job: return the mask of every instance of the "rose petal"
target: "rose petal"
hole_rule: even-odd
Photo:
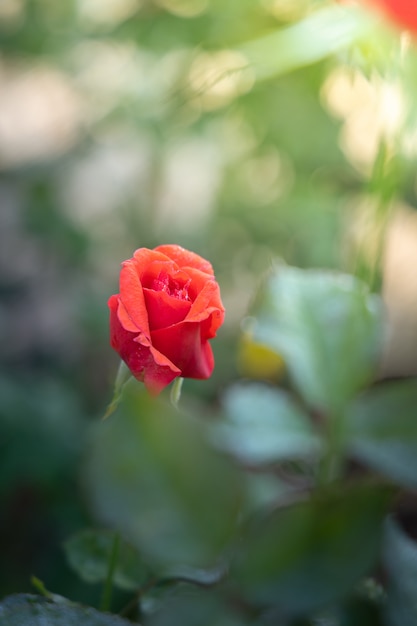
[[[144,274],[150,272],[154,264],[162,263],[169,271],[173,270],[177,272],[178,268],[171,259],[164,254],[156,250],[150,250],[146,248],[139,248],[134,252],[133,257],[130,261],[135,267],[139,277],[142,283]]]
[[[109,299],[110,317],[110,339],[111,345],[125,362],[135,378],[144,383],[150,393],[155,395],[161,392],[170,382],[181,374],[180,370],[164,355],[151,346],[149,341],[143,334],[139,335],[125,329],[120,322],[119,317],[119,307],[122,305],[117,296],[113,296]]]
[[[212,315],[210,335],[208,336],[214,337],[217,330],[224,321],[224,309],[220,295],[220,290],[218,284],[214,279],[206,280],[193,303],[186,320],[192,322],[200,322]]]
[[[151,357],[148,361],[144,369],[144,374],[143,381],[146,387],[151,394],[155,395],[159,394],[162,390],[176,378],[182,375],[181,370],[174,365],[167,357],[151,346],[150,351]]]
[[[171,326],[184,320],[189,312],[192,304],[190,301],[178,299],[162,291],[155,291],[144,288],[144,294],[149,322],[150,331]]]
[[[223,324],[224,318],[224,310],[220,310],[216,308],[212,309],[209,309],[210,314],[208,318],[201,323],[202,333],[202,337],[206,339],[210,339],[215,337],[217,333],[218,328]]]
[[[145,268],[141,268],[141,277],[140,279],[143,287],[153,289],[154,282],[158,280],[161,275],[170,276],[171,277],[179,271],[177,265],[172,261],[168,259],[162,260],[158,259],[153,261]],[[182,272],[182,276],[185,280],[185,277]]]
[[[130,260],[123,263],[120,275],[120,292],[119,297],[123,304],[128,317],[133,323],[139,331],[143,332],[146,336],[150,336],[148,317],[142,286],[134,263]],[[123,325],[128,323],[126,315],[119,320]],[[130,326],[125,326],[126,329],[132,330]]]
[[[181,268],[194,268],[212,276],[214,274],[212,266],[208,261],[195,253],[187,250],[177,245],[172,244],[170,245],[165,245],[159,246],[154,250],[164,254],[171,259]]]
[[[192,301],[194,301],[207,283],[208,282],[216,282],[214,277],[194,268],[186,268],[184,270],[190,283],[188,287],[188,292],[190,297]]]
[[[210,344],[201,336],[201,324],[197,323],[182,322],[180,324],[151,332],[152,343],[155,348],[167,356],[181,371],[181,376],[188,378],[204,379],[211,376],[214,366],[214,360],[212,350]]]

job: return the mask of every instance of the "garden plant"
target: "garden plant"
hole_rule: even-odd
[[[26,1],[2,11],[0,81],[23,93],[31,72],[49,89],[60,72],[71,79],[61,95],[69,108],[70,88],[80,95],[79,125],[70,139],[64,132],[49,153],[17,146],[18,128],[9,147],[1,122],[14,114],[0,101],[0,140],[6,145],[0,191],[4,204],[18,202],[3,221],[11,234],[3,246],[9,263],[0,275],[5,317],[17,332],[1,362],[0,478],[2,538],[0,625],[155,626],[413,626],[417,625],[417,284],[415,280],[417,183],[417,10],[412,0],[377,0],[365,2],[239,0],[170,0],[112,3],[64,2],[58,8],[40,0]],[[29,304],[29,328],[44,319],[31,340],[24,315],[20,321],[19,297]],[[39,68],[46,58],[56,77]]]

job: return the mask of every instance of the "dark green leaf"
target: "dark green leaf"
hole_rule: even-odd
[[[268,345],[283,356],[295,385],[306,401],[316,409],[338,413],[354,395],[372,376],[379,351],[381,336],[381,306],[376,296],[371,296],[366,286],[352,276],[320,271],[306,271],[289,267],[280,267],[269,279],[261,295],[254,333],[255,339]]]
[[[197,589],[187,585],[182,585],[167,594],[154,613],[150,614],[146,624],[150,626],[242,626],[250,622],[243,621],[242,617],[234,614],[231,607],[213,589],[205,590]]]
[[[241,552],[234,566],[234,573],[248,599],[265,606],[275,606],[290,614],[302,614],[320,608],[351,591],[352,587],[371,567],[376,557],[380,539],[382,521],[387,501],[387,493],[380,489],[363,486],[317,495],[307,502],[283,509],[276,510],[266,518],[255,523],[243,538]]]
[[[393,520],[389,520],[386,526],[385,538],[383,549],[383,561],[386,569],[388,580],[388,601],[386,614],[387,626],[415,626],[417,622],[417,543],[406,535]]]
[[[416,425],[417,385],[416,381],[402,381],[390,383],[375,388],[365,393],[357,399],[349,411],[347,424],[350,440],[350,448],[355,456],[363,462],[397,482],[406,486],[417,487],[417,429]]]
[[[67,558],[70,564],[83,580],[90,583],[102,582],[106,579],[114,540],[114,532],[103,530],[85,529],[72,536],[64,545]],[[132,590],[139,588],[147,578],[147,570],[138,552],[131,546],[121,541],[119,549],[117,563],[113,578],[114,584],[123,589]]]
[[[320,443],[307,416],[303,412],[295,403],[289,394],[283,391],[273,389],[261,384],[252,384],[248,386],[237,385],[228,391],[224,399],[224,405],[226,412],[226,419],[215,427],[216,440],[221,448],[230,452],[239,459],[253,464],[274,462],[285,459],[309,457],[318,453],[320,449]]]
[[[106,523],[120,530],[139,550],[164,569],[180,565],[203,567],[213,566],[233,533],[240,502],[241,482],[237,471],[230,462],[213,451],[204,440],[202,424],[176,411],[170,406],[149,396],[136,382],[126,385],[123,402],[117,414],[99,426],[88,455],[87,478],[91,502],[99,517]]]
[[[0,604],[0,626],[127,626],[131,623],[114,615],[101,613],[90,607],[80,606],[69,602],[55,603],[39,596],[23,594],[6,597]]]

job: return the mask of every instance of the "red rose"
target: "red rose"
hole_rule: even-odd
[[[110,337],[111,345],[125,362],[134,376],[143,383],[151,393],[157,394],[176,377],[203,379],[211,375],[214,365],[213,353],[208,340],[214,337],[224,318],[224,310],[221,300],[219,286],[215,279],[211,264],[201,257],[176,245],[164,245],[151,250],[144,248],[137,249],[132,258],[123,262],[120,277],[120,293],[110,297],[108,304],[110,309]]]
[[[372,4],[382,9],[388,17],[398,25],[403,28],[417,33],[417,4],[416,0],[368,0],[368,4]]]

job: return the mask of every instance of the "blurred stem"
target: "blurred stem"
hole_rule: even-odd
[[[178,406],[179,400],[180,400],[183,381],[183,377],[179,377],[174,380],[174,381],[171,388],[170,399],[172,404],[176,409]]]
[[[115,572],[116,567],[119,554],[120,540],[120,535],[116,532],[114,536],[111,553],[109,558],[107,574],[103,590],[101,605],[101,610],[106,611],[110,611],[112,593],[114,572]]]
[[[355,274],[367,283],[372,291],[380,289],[381,275],[381,265],[384,249],[385,237],[391,212],[392,202],[396,194],[400,179],[398,159],[395,143],[388,144],[385,139],[381,139],[378,151],[373,166],[372,175],[367,188],[373,199],[373,205],[370,209],[369,218],[371,222],[369,233],[364,234],[357,253]]]
[[[156,584],[158,580],[152,577],[146,584],[135,593],[133,597],[123,608],[119,613],[119,616],[134,620],[139,620],[141,617],[141,600],[143,596],[153,588]]]

